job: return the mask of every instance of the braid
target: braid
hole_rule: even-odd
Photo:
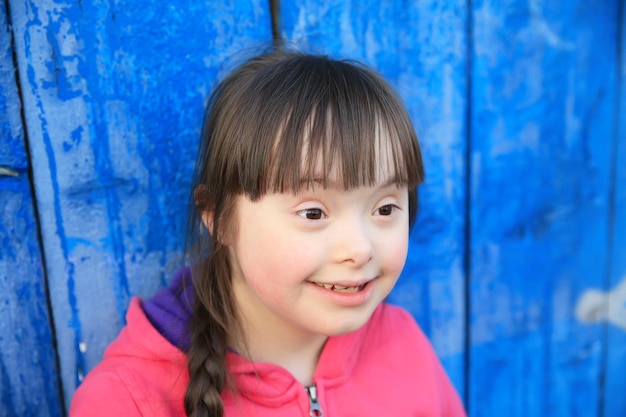
[[[188,366],[190,379],[185,398],[185,409],[188,417],[223,417],[223,406],[221,400],[220,393],[224,386],[225,376],[224,352],[220,352],[218,345],[215,340],[220,337],[213,322],[203,329],[196,325],[192,324],[192,332],[191,347],[188,354]],[[198,322],[202,320],[201,315],[207,311],[202,307],[194,307],[194,321]],[[214,341],[208,340],[208,333]]]
[[[206,268],[199,268],[198,281],[194,282],[196,290],[196,296],[194,300],[194,313],[191,322],[191,347],[188,353],[188,367],[190,379],[185,398],[185,409],[188,417],[223,417],[223,405],[220,393],[228,386],[229,376],[226,364],[226,355],[228,351],[228,342],[232,336],[232,330],[238,327],[236,322],[230,290],[224,286],[224,279],[218,279],[216,275],[223,277],[229,276],[229,270],[226,256],[227,252],[218,242],[216,250],[205,263]],[[210,274],[202,274],[205,270]],[[209,271],[215,271],[212,275]]]

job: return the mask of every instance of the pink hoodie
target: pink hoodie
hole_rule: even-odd
[[[314,377],[316,392],[309,392],[283,368],[269,363],[253,363],[234,353],[229,354],[227,361],[238,385],[239,394],[222,393],[226,416],[282,416],[289,417],[319,415],[311,413],[311,408],[320,407],[325,417],[379,416],[461,417],[466,415],[458,396],[448,379],[428,341],[409,314],[399,308],[384,304],[379,306],[367,324],[354,333],[329,338],[322,353]],[[143,312],[140,299],[134,298],[131,303],[127,316],[127,325],[116,340],[107,348],[102,363],[90,372],[75,394],[70,411],[70,417],[95,416],[119,417],[132,416],[185,416],[183,401],[188,380],[185,354],[166,340],[152,325]]]

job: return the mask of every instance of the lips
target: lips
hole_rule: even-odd
[[[312,282],[315,284],[328,290],[336,292],[345,293],[355,293],[361,291],[365,287],[366,283],[356,286],[344,286],[336,284],[331,284]]]

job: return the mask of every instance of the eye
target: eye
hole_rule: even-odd
[[[319,220],[325,217],[325,214],[321,209],[317,208],[311,208],[307,209],[301,210],[297,212],[298,215],[309,220]]]
[[[391,204],[387,204],[378,208],[375,213],[382,216],[390,216],[397,207],[395,205]]]

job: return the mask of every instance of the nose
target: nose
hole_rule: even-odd
[[[336,262],[352,264],[357,267],[365,265],[372,259],[374,251],[373,250],[372,231],[368,228],[367,224],[360,219],[347,219],[341,222],[341,226],[335,231],[335,236],[336,242],[334,250]]]

